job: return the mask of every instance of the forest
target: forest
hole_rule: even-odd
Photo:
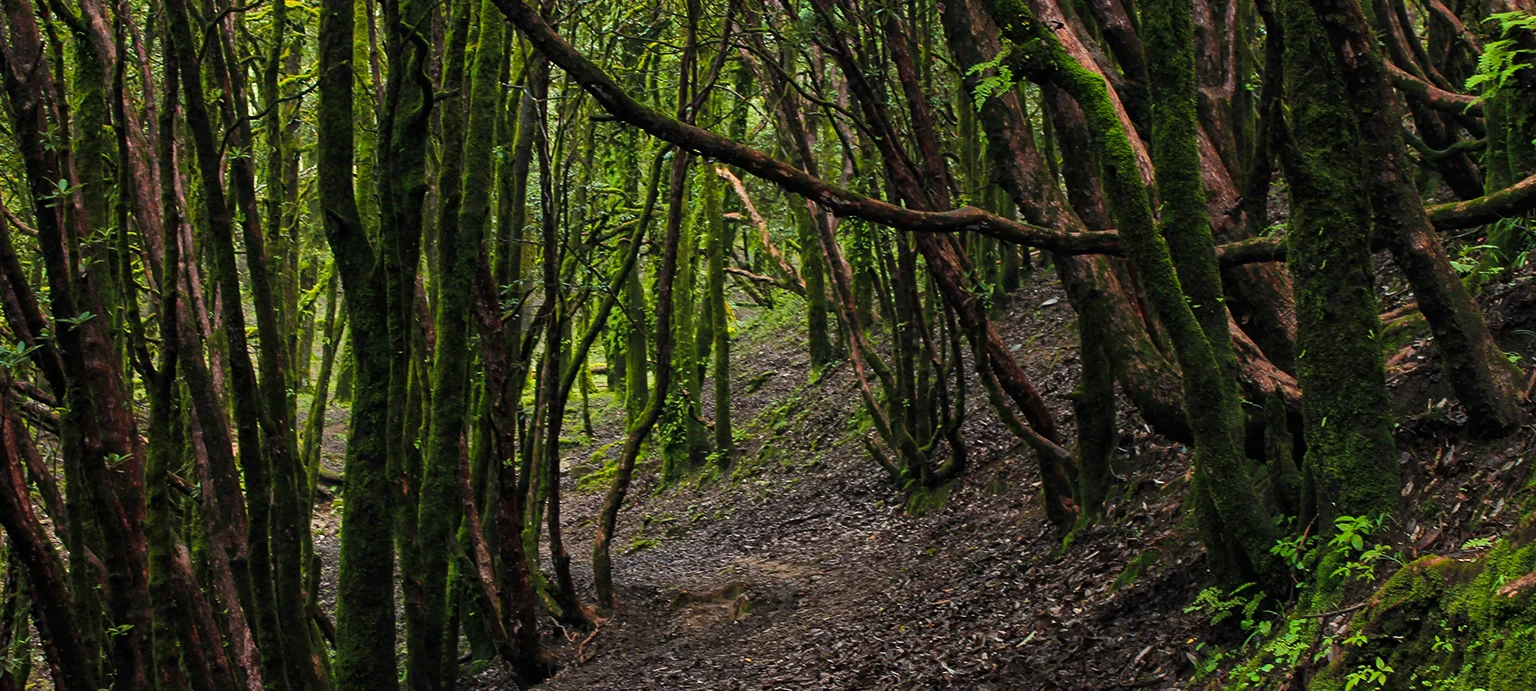
[[[1536,5],[1530,0],[38,0],[0,0],[0,690],[283,689],[1191,689],[1520,691],[1536,688],[1536,424]]]

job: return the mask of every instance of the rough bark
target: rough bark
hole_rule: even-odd
[[[1355,110],[1369,168],[1366,179],[1377,231],[1383,234],[1396,262],[1408,279],[1436,341],[1439,360],[1476,430],[1487,436],[1499,436],[1511,430],[1525,420],[1518,370],[1506,359],[1488,329],[1482,314],[1451,264],[1423,208],[1403,141],[1400,113],[1393,104],[1391,88],[1369,26],[1355,0],[1315,0],[1314,5],[1330,45]]]
[[[352,0],[326,0],[321,4],[319,52],[318,191],[325,229],[348,300],[347,317],[356,376],[345,468],[349,494],[343,510],[337,600],[335,667],[335,687],[347,691],[366,691],[397,686],[393,584],[394,546],[391,534],[392,513],[385,438],[389,404],[389,336],[383,256],[370,245],[359,213],[351,173],[354,160],[353,103],[353,68],[354,28]],[[381,227],[381,246],[393,240]]]
[[[1284,0],[1279,7],[1286,36],[1285,89],[1291,109],[1289,128],[1293,138],[1281,155],[1292,197],[1288,264],[1297,289],[1298,328],[1298,379],[1305,392],[1302,408],[1307,446],[1305,475],[1314,486],[1319,525],[1331,530],[1335,516],[1375,516],[1396,506],[1398,483],[1382,354],[1373,336],[1380,329],[1369,245],[1372,219],[1363,141],[1356,117],[1349,105],[1348,87],[1312,7],[1304,0]]]

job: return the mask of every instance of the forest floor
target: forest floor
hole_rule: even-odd
[[[1079,532],[1066,552],[1041,512],[1034,458],[993,418],[982,395],[973,395],[964,432],[972,465],[954,484],[916,497],[899,492],[859,443],[865,418],[848,368],[833,368],[812,385],[802,329],[782,317],[799,313],[795,304],[764,314],[741,309],[742,325],[734,357],[733,411],[743,440],[731,465],[719,479],[656,492],[654,472],[642,474],[615,540],[619,610],[592,634],[573,632],[561,651],[565,669],[546,689],[1004,689],[1166,685],[1189,665],[1182,652],[1197,620],[1180,611],[1201,584],[1201,554],[1192,531],[1180,527],[1179,499],[1188,463],[1179,448],[1129,434],[1119,474],[1138,479],[1116,489],[1111,523]],[[1039,281],[1015,295],[999,314],[1004,337],[1070,431],[1070,404],[1063,396],[1076,382],[1076,339],[1072,311],[1052,281]],[[596,490],[568,495],[569,546],[581,562],[602,493]],[[1132,561],[1144,567],[1139,578],[1116,579]],[[597,463],[577,461],[571,475],[596,469]],[[1122,429],[1140,427],[1127,417]]]
[[[1241,646],[1241,634],[1210,624],[1208,615],[1186,610],[1207,583],[1202,548],[1182,500],[1189,477],[1188,449],[1151,434],[1123,401],[1120,407],[1121,442],[1105,521],[1061,539],[1048,524],[1041,509],[1036,465],[973,391],[964,433],[970,445],[970,468],[949,486],[915,496],[898,490],[858,443],[868,424],[847,366],[833,367],[812,382],[798,301],[767,310],[738,305],[733,354],[733,409],[739,447],[724,472],[702,472],[675,487],[658,489],[655,457],[643,460],[614,541],[619,608],[592,631],[565,631],[544,617],[563,670],[544,689],[1051,689],[1188,688],[1220,684],[1226,651]],[[1470,442],[1422,334],[1410,330],[1389,359],[1406,486],[1395,544],[1401,556],[1453,552],[1469,538],[1503,534],[1522,514],[1509,499],[1523,486],[1536,438],[1531,428],[1491,445]],[[1000,331],[1070,437],[1073,424],[1068,394],[1077,380],[1075,317],[1055,281],[1042,277],[1015,294],[997,312]],[[592,395],[592,436],[582,434],[581,406],[574,401],[566,429],[578,437],[565,452],[565,537],[585,603],[592,603],[588,551],[623,415],[609,393]],[[1536,276],[1527,273],[1485,289],[1489,320],[1506,348],[1536,358]],[[338,513],[325,502],[316,507],[316,544],[328,568],[322,604],[331,610]],[[339,470],[346,413],[332,410],[325,459]],[[466,685],[475,689],[514,689],[503,670],[475,672]],[[1403,291],[1388,279],[1382,295],[1385,311]]]

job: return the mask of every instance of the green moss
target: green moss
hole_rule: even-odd
[[[1349,649],[1322,673],[1312,688],[1331,688],[1361,665],[1380,657],[1393,669],[1385,689],[1536,689],[1536,617],[1529,592],[1514,593],[1504,587],[1536,568],[1536,549],[1505,539],[1482,561],[1464,562],[1436,556],[1421,558],[1394,575],[1370,600],[1371,605],[1351,621],[1351,634],[1364,636],[1364,642]]]
[[[748,394],[754,393],[760,389],[768,380],[776,374],[774,370],[766,370],[754,376],[747,381],[746,390]]]
[[[1337,515],[1374,516],[1395,511],[1400,481],[1390,432],[1392,424],[1380,343],[1375,338],[1379,325],[1370,248],[1372,208],[1366,186],[1368,172],[1357,118],[1330,43],[1310,5],[1304,0],[1287,0],[1280,5],[1286,34],[1285,83],[1296,147],[1283,161],[1293,203],[1288,238],[1288,262],[1296,297],[1299,382],[1307,394],[1301,402],[1306,434],[1308,479],[1313,483],[1322,525],[1330,526]]]
[[[694,490],[702,490],[715,483],[719,478],[724,463],[717,461],[719,457],[725,455],[718,451],[711,454],[710,461],[698,475],[694,482]]]
[[[609,458],[601,449],[593,457],[593,463],[601,463],[595,470],[578,478],[576,485],[577,491],[583,491],[606,490],[618,472],[618,458]]]
[[[662,542],[659,538],[641,537],[635,537],[623,551],[623,555],[628,555],[657,546]]]
[[[1276,533],[1248,473],[1236,441],[1241,436],[1233,377],[1207,335],[1194,306],[1214,310],[1220,299],[1219,281],[1191,283],[1195,292],[1186,294],[1174,262],[1181,259],[1191,279],[1215,275],[1215,253],[1198,250],[1202,242],[1209,243],[1209,227],[1201,233],[1195,211],[1184,198],[1185,221],[1163,229],[1179,235],[1180,255],[1174,256],[1158,227],[1135,152],[1101,77],[1075,60],[1022,0],[987,0],[986,6],[1010,45],[1005,63],[1017,73],[1056,84],[1081,105],[1101,163],[1104,192],[1120,232],[1122,247],[1135,269],[1144,294],[1168,333],[1183,373],[1184,399],[1208,403],[1188,410],[1196,445],[1195,471],[1210,481],[1197,483],[1196,491],[1208,495],[1199,501],[1202,534],[1217,563],[1232,567],[1223,577],[1230,581],[1259,580],[1278,590],[1284,576],[1269,551]],[[1169,38],[1179,43],[1168,46],[1171,63],[1161,75],[1165,101],[1159,105],[1175,131],[1190,132],[1185,100],[1194,99],[1190,57],[1193,50],[1189,7],[1172,2],[1163,11],[1172,15]],[[1186,170],[1178,188],[1198,194],[1198,165]],[[1179,141],[1173,156],[1176,171],[1180,161],[1193,141]]]
[[[1422,314],[1414,314],[1398,319],[1383,324],[1377,340],[1384,354],[1395,354],[1417,339],[1427,336],[1429,332],[1428,324]]]
[[[906,511],[908,515],[919,516],[935,513],[942,510],[947,504],[952,483],[947,483],[934,487],[914,486],[906,501]]]
[[[1161,558],[1161,552],[1156,549],[1149,549],[1138,554],[1130,560],[1111,586],[1110,590],[1115,591],[1133,583],[1138,579],[1153,565]]]

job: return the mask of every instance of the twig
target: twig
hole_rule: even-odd
[[[236,13],[241,13],[254,10],[262,6],[266,0],[258,0],[248,5],[227,7],[206,24],[202,33],[202,43],[198,52],[199,61],[206,56],[207,48],[212,44],[213,32],[217,30],[221,22],[228,17]]]
[[[18,229],[25,234],[32,237],[36,237],[38,232],[35,228],[28,226],[7,207],[0,203],[0,211],[4,216],[7,222]]]
[[[584,654],[584,649],[587,644],[594,639],[599,632],[603,623],[605,620],[599,619],[596,622],[592,631],[578,644],[576,652],[577,665],[583,665],[591,660],[595,655],[595,651],[591,657]]]
[[[285,103],[298,100],[311,93],[318,88],[320,82],[318,78],[314,83],[302,90],[289,96],[281,98],[269,104],[254,116],[242,116],[233,124],[228,127],[221,140],[219,151],[220,158],[222,158],[227,147],[231,136],[244,124],[262,119],[275,108]]]
[[[1309,618],[1326,619],[1337,615],[1349,613],[1363,608],[1367,606],[1368,602],[1363,602],[1344,608],[1316,614],[1302,615],[1304,619]]]

